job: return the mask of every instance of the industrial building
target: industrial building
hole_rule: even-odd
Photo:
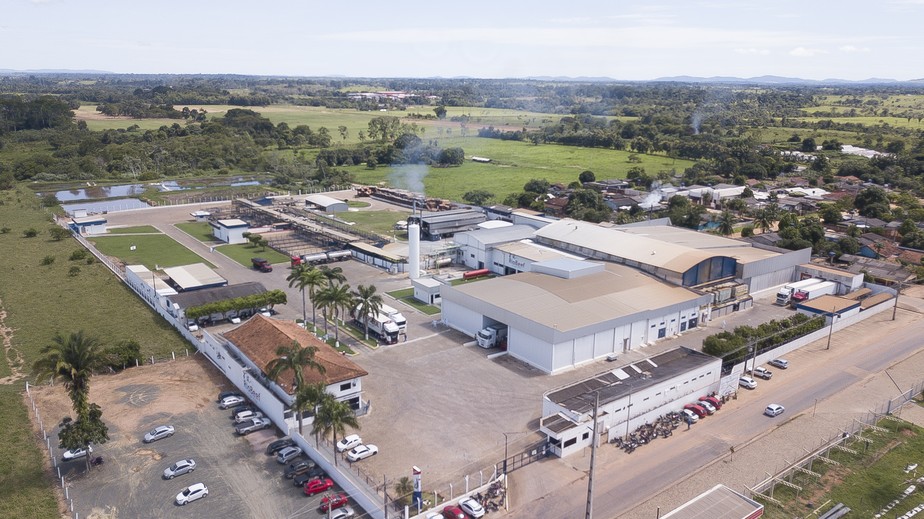
[[[479,224],[487,219],[485,215],[481,210],[469,209],[458,209],[436,212],[423,212],[420,218],[420,225],[423,236],[431,240],[438,240],[445,237],[449,237],[459,232],[475,229]]]
[[[183,292],[224,286],[228,284],[227,280],[203,263],[164,268],[163,271],[168,278],[167,282],[179,292]]]
[[[314,209],[328,213],[332,213],[348,211],[348,203],[342,200],[338,200],[323,194],[311,194],[306,197],[305,202],[308,207]]]
[[[543,398],[540,431],[547,435],[553,453],[561,457],[571,455],[592,444],[593,419],[594,406],[597,405],[598,434],[601,443],[620,437],[624,437],[641,424],[654,422],[657,417],[671,411],[679,411],[684,404],[695,402],[700,397],[718,390],[721,376],[721,359],[687,348],[681,347],[629,365],[609,370],[592,377],[546,393]]]
[[[242,283],[175,294],[169,294],[165,296],[161,300],[167,312],[181,322],[185,319],[185,309],[232,299],[265,293],[266,289],[260,282],[246,282]],[[253,308],[251,312],[236,312],[234,317],[245,317],[250,313],[254,313],[258,310]],[[219,320],[230,316],[223,315],[217,316],[212,320]],[[200,318],[203,322],[209,320],[212,316]]]
[[[508,354],[549,373],[553,373],[589,362],[615,352],[620,353],[696,327],[707,316],[712,296],[662,282],[638,270],[621,265],[569,259],[560,259],[531,264],[531,271],[458,286],[442,286],[441,291],[443,320],[447,325],[472,336],[486,326],[499,323],[508,326]]]
[[[724,485],[719,484],[663,516],[662,519],[756,519],[764,516],[764,506],[760,503],[741,494]]]
[[[249,224],[241,219],[225,219],[209,222],[212,228],[213,235],[219,240],[231,244],[237,244],[246,243],[247,241],[243,234],[249,230]]]

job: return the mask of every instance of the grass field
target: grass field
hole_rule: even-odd
[[[109,129],[126,129],[132,126],[137,125],[142,130],[155,130],[163,126],[169,126],[175,123],[186,124],[183,119],[154,118],[148,119],[135,119],[119,117],[107,117],[100,114],[96,111],[96,104],[91,105],[83,105],[75,111],[75,119],[85,121],[89,130],[98,131]]]
[[[383,236],[391,236],[395,223],[400,220],[406,220],[411,211],[347,211],[345,212],[336,213],[336,217],[346,222],[351,222],[356,224],[358,228],[374,232]]]
[[[117,227],[115,228],[111,227],[107,229],[110,234],[136,234],[155,233],[160,234],[159,230],[152,226],[136,226],[132,227]]]
[[[205,243],[216,242],[218,241],[212,231],[213,229],[209,223],[205,222],[186,222],[174,224],[176,227],[197,239]]]
[[[162,356],[187,347],[180,336],[99,262],[87,264],[86,260],[70,261],[71,252],[84,249],[71,238],[56,242],[50,239],[47,230],[52,226],[51,214],[39,207],[34,193],[26,189],[0,192],[0,227],[8,227],[11,231],[0,235],[0,249],[10,261],[0,272],[0,304],[6,313],[5,326],[12,330],[12,349],[0,362],[0,376],[28,376],[41,348],[50,342],[56,333],[83,331],[98,338],[105,347],[122,340],[137,340],[144,355]],[[0,387],[0,414],[3,418],[0,428],[0,512],[5,517],[57,517],[61,515],[54,497],[51,476],[44,471],[41,454],[33,438],[26,407],[22,403],[23,379]],[[23,238],[23,231],[29,228],[40,230],[36,238]],[[40,266],[44,257],[55,258],[50,265]],[[76,267],[80,270],[71,276],[71,267]]]
[[[215,249],[217,251],[246,267],[252,267],[252,258],[257,257],[263,258],[267,260],[272,264],[277,264],[284,263],[288,265],[290,261],[289,257],[270,248],[255,247],[248,243],[244,244],[224,245]]]
[[[435,315],[440,313],[441,309],[438,307],[424,303],[414,298],[414,288],[406,289],[388,292],[389,295],[427,315]]]
[[[196,263],[205,263],[211,267],[214,267],[209,262],[166,235],[139,235],[135,236],[117,236],[95,237],[90,240],[100,251],[108,256],[116,257],[126,264],[142,264],[152,270],[158,270],[163,268]],[[130,250],[133,245],[136,250]]]

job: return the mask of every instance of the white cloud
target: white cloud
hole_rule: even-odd
[[[767,49],[760,49],[751,47],[753,48],[738,48],[734,49],[734,53],[745,55],[761,55],[765,56],[770,54],[770,51]]]
[[[840,51],[848,53],[866,53],[871,51],[868,47],[859,47],[852,45],[846,45],[839,47]]]
[[[796,47],[789,52],[790,55],[800,57],[811,57],[823,54],[827,54],[828,52],[822,49],[801,47]]]

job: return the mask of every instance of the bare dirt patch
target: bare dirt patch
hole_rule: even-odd
[[[2,309],[2,302],[0,302],[0,340],[2,340],[2,345],[5,358],[11,372],[10,376],[0,378],[0,384],[9,384],[15,382],[23,377],[22,367],[24,362],[21,353],[12,346],[13,330],[5,324],[7,315],[6,311]]]

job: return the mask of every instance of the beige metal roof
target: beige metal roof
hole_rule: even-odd
[[[533,261],[543,261],[566,258],[571,259],[581,259],[577,256],[570,254],[537,244],[529,240],[522,240],[518,242],[507,243],[496,247],[495,249],[520,257]]]
[[[213,286],[228,283],[225,279],[203,263],[194,264],[175,267],[164,268],[163,272],[174,281],[181,290],[187,290],[202,286]]]
[[[813,310],[823,313],[838,313],[848,309],[860,306],[860,302],[854,300],[832,295],[823,295],[805,302],[798,305],[801,308]]]
[[[635,269],[618,264],[606,263],[604,272],[571,279],[565,279],[543,274],[529,272],[506,276],[455,287],[460,292],[493,305],[510,310],[531,321],[562,331],[568,331],[645,311],[694,300],[699,297],[695,292],[661,282]]]
[[[700,250],[722,248],[749,247],[748,243],[714,234],[699,232],[681,227],[662,225],[652,225],[650,226],[618,226],[618,230],[641,236],[645,236],[659,240],[689,247]]]
[[[663,519],[744,519],[760,517],[763,505],[725,486],[720,484],[705,492],[678,508],[663,516]]]
[[[578,247],[625,259],[627,261],[666,269],[675,272],[682,273],[704,260],[724,254],[699,250],[689,246],[661,240],[647,235],[630,233],[622,229],[605,228],[594,224],[569,219],[556,222],[537,230],[536,236],[568,243]]]

